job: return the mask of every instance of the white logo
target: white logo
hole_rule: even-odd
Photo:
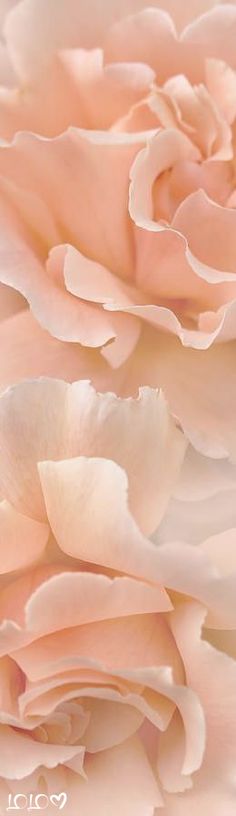
[[[27,797],[25,794],[14,794],[16,795],[9,794],[8,799],[8,804],[7,811],[18,810],[27,810],[28,812],[36,810],[46,810],[50,804],[54,805],[58,810],[62,810],[65,806],[67,802],[67,794],[64,792],[57,794],[51,794],[49,797],[45,794],[35,794],[30,793]]]

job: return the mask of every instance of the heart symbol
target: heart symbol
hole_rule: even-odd
[[[67,801],[67,794],[64,792],[63,792],[59,794],[52,794],[50,797],[50,802],[57,807],[59,808],[57,809],[63,809]]]

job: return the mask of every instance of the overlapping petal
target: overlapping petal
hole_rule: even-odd
[[[236,655],[235,374],[236,247],[235,238],[236,4],[206,0],[148,2],[144,0],[87,1],[63,0],[0,0],[0,344],[4,349],[0,369],[0,808],[5,813],[10,794],[51,796],[48,813],[55,813],[55,794],[66,791],[65,816],[95,816],[157,816],[161,807],[165,815],[233,816],[235,804],[235,659]]]

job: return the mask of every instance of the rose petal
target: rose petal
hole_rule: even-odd
[[[155,551],[144,539],[129,510],[127,499],[128,477],[115,462],[103,459],[82,457],[60,462],[44,462],[39,465],[40,477],[49,520],[57,541],[62,550],[71,556],[96,563],[141,576],[148,555],[153,562]],[[107,514],[106,508],[108,499],[111,512]],[[67,536],[68,525],[70,530],[69,541]],[[127,539],[130,543],[127,550]],[[96,527],[96,536],[93,535]],[[93,518],[92,527],[90,522]]]
[[[226,655],[219,652],[208,643],[201,639],[201,626],[204,616],[204,612],[193,604],[188,606],[188,612],[180,606],[173,615],[172,621],[172,628],[185,663],[187,682],[194,688],[200,699],[206,715],[208,737],[203,767],[199,775],[199,784],[204,779],[205,791],[211,789],[217,777],[217,784],[222,786],[226,793],[230,793],[230,786],[234,785],[235,775],[235,720],[232,716],[235,704],[236,672],[236,663]],[[219,739],[222,750],[219,756]]]
[[[32,76],[29,86],[12,89],[0,88],[1,135],[6,139],[11,139],[18,130],[30,130],[51,138],[63,132],[70,126],[106,130],[118,119],[126,114],[132,105],[137,103],[148,91],[154,75],[150,67],[142,64],[126,65],[121,64],[104,66],[102,49],[86,50],[74,48],[57,52],[52,61],[50,69],[32,84]]]
[[[121,807],[124,816],[149,816],[153,807],[160,805],[162,801],[157,782],[146,757],[141,741],[137,737],[133,737],[121,745],[104,752],[89,755],[85,763],[85,769],[89,783],[74,781],[75,805],[86,816],[93,816],[95,808],[97,816],[104,816],[105,808],[109,815],[119,816]]]
[[[68,382],[90,376],[98,386],[101,391],[114,381],[114,389],[117,382],[117,388],[120,378],[120,372],[115,373],[106,364],[99,352],[68,343],[63,343],[54,338],[41,328],[28,310],[24,310],[18,315],[2,323],[0,327],[0,341],[5,350],[5,354],[1,355],[0,368],[0,387],[1,391],[8,386],[28,378],[46,376],[53,377],[63,375]]]
[[[0,434],[2,450],[2,481],[3,495],[7,497],[20,509],[32,516],[45,517],[45,511],[37,473],[37,463],[41,460],[70,458],[77,455],[104,457],[104,469],[112,467],[112,463],[105,462],[105,458],[114,460],[126,469],[130,482],[130,506],[144,531],[154,529],[165,510],[172,487],[177,479],[186,448],[186,442],[183,435],[170,417],[162,394],[144,389],[137,400],[120,400],[114,394],[98,395],[86,381],[69,386],[61,381],[47,381],[27,383],[5,394],[0,401]],[[30,409],[25,415],[25,398]],[[65,473],[68,466],[65,461]]]
[[[191,788],[194,783],[190,776],[182,773],[184,758],[184,735],[178,710],[176,711],[172,718],[168,728],[161,736],[158,748],[158,771],[164,790],[172,793],[181,792]]]
[[[222,492],[222,501],[225,493],[234,490],[236,477],[236,467],[227,460],[217,460],[203,456],[196,451],[190,444],[187,449],[182,468],[181,468],[179,480],[174,492],[175,498],[180,501],[191,502],[195,501],[197,503],[202,500],[210,498]]]
[[[115,618],[96,622],[58,631],[45,636],[32,643],[12,652],[12,656],[31,682],[41,681],[64,671],[68,672],[74,669],[82,661],[84,669],[92,664],[102,667],[105,673],[112,674],[118,669],[123,677],[123,667],[124,672],[142,667],[143,671],[150,667],[170,666],[173,670],[175,682],[180,682],[183,678],[182,662],[176,649],[175,642],[164,616],[150,613],[120,618]],[[132,641],[132,649],[129,647]]]
[[[156,333],[145,330],[135,352],[123,369],[127,380],[123,384],[122,394],[133,394],[140,380],[144,383],[152,384],[162,388],[167,398],[173,413],[179,420],[187,436],[195,447],[205,455],[220,458],[229,456],[235,460],[235,422],[234,411],[236,382],[235,377],[235,342],[224,343],[213,346],[204,352],[182,347],[178,340],[161,332]]]
[[[102,304],[112,302],[117,298],[126,304],[130,302],[130,297],[134,290],[124,282],[115,276],[111,271],[95,261],[89,259],[71,245],[67,245],[64,249],[64,255],[63,274],[67,290],[74,295],[81,299],[95,303]],[[56,251],[54,247],[53,255]]]
[[[219,109],[230,124],[234,121],[236,114],[236,74],[226,63],[220,60],[208,59],[206,62],[206,83],[211,96],[215,101]]]
[[[189,544],[198,545],[210,536],[219,535],[225,531],[229,534],[230,529],[236,527],[235,487],[223,492],[217,492],[208,498],[204,498],[199,501],[180,501],[173,499],[170,501],[167,512],[161,524],[158,529],[158,543],[167,543],[176,539],[176,530],[178,530],[179,541],[180,540]]]
[[[20,514],[15,511],[8,502],[2,501],[0,504],[0,572],[1,574],[13,571],[30,565],[37,561],[43,553],[45,549],[49,534],[48,526]]]
[[[97,620],[147,612],[165,611],[171,608],[171,604],[164,590],[160,587],[152,587],[125,577],[112,580],[105,576],[86,573],[68,573],[52,577],[44,583],[29,597],[25,610],[26,629],[28,629],[33,633],[46,633],[81,624],[85,624]]]
[[[127,476],[115,462],[95,458],[91,460],[81,457],[61,462],[45,462],[40,464],[39,471],[49,520],[57,541],[62,550],[72,557],[100,564],[136,575],[142,575],[143,569],[151,575],[151,564],[155,564],[155,551],[142,536],[129,510],[127,499]],[[106,510],[108,498],[112,513],[108,515]],[[70,530],[70,540],[67,535],[68,525]],[[96,528],[96,536],[94,536],[94,523]],[[129,547],[127,550],[127,540],[129,540]]]
[[[80,46],[89,48],[100,45],[106,31],[114,21],[132,13],[139,12],[144,7],[149,5],[149,0],[113,0],[112,5],[103,1],[98,11],[96,2],[90,0],[85,8],[74,0],[69,0],[68,15],[65,20],[64,9],[54,0],[42,7],[39,15],[37,3],[25,1],[9,15],[5,24],[5,34],[9,51],[14,65],[23,80],[27,80],[29,76],[38,75],[52,58],[54,52],[60,48],[76,47]],[[159,19],[165,18],[165,14],[157,9],[154,13],[159,14]],[[153,6],[158,5],[157,0],[153,0]],[[169,20],[169,29],[173,28]],[[37,30],[37,39],[33,34]]]
[[[158,8],[144,9],[132,16],[126,17],[111,28],[105,40],[105,57],[107,61],[142,62],[149,64],[154,70],[157,75],[159,85],[165,80],[169,73],[170,59],[172,72],[174,72],[178,51],[178,46],[175,28],[170,16],[165,12]]]
[[[119,704],[101,700],[91,699],[89,703],[90,720],[83,739],[87,751],[94,753],[97,751],[104,750],[122,742],[133,734],[137,732],[143,720],[143,715],[134,708],[130,706],[126,706],[122,708]]]
[[[190,261],[197,274],[201,275],[211,282],[217,283],[226,280],[235,280],[235,269],[236,251],[235,234],[236,214],[234,209],[223,207],[209,199],[203,190],[199,190],[183,201],[176,212],[172,224],[173,228],[181,232],[187,240],[190,251],[192,257],[188,256]],[[217,275],[217,271],[222,274]]]
[[[124,816],[152,816],[155,805],[159,805],[162,801],[156,780],[145,753],[141,740],[137,737],[133,737],[124,742],[124,744],[100,753],[88,755],[84,764],[86,779],[71,770],[73,761],[67,763],[49,771],[45,768],[41,768],[21,782],[21,790],[28,795],[32,790],[38,793],[40,782],[44,782],[44,789],[51,795],[56,792],[60,794],[63,790],[67,792],[67,803],[63,809],[65,816],[71,816],[79,808],[85,816],[93,816],[95,809],[97,816],[103,816],[107,808],[107,815],[119,816],[121,806]],[[16,794],[17,789],[13,782],[9,782],[9,786],[3,794],[3,801],[7,801],[9,788]],[[48,805],[48,816],[55,814],[55,805]]]
[[[2,748],[0,756],[0,774],[7,779],[16,779],[20,780],[26,776],[30,775],[36,768],[42,765],[48,768],[56,767],[59,763],[63,763],[77,755],[79,756],[81,770],[82,772],[84,749],[78,746],[53,745],[37,742],[22,734],[17,733],[15,730],[4,725],[4,727],[0,725],[0,744]]]
[[[59,233],[71,243],[79,248],[82,253],[109,268],[122,276],[129,275],[132,258],[132,238],[127,209],[127,202],[129,169],[138,149],[148,138],[146,134],[115,134],[107,132],[91,132],[70,128],[66,133],[54,139],[44,139],[28,133],[18,134],[10,145],[0,146],[0,173],[7,181],[9,193],[11,181],[13,202],[16,194],[14,188],[20,189],[21,197],[27,192],[28,197],[33,195],[50,214],[51,220],[59,225]],[[60,243],[60,239],[56,241],[54,236],[53,244]],[[30,213],[28,212],[28,226],[30,226]],[[61,197],[61,188],[65,193]],[[114,201],[114,188],[116,192]]]
[[[207,49],[207,56],[215,57],[224,61],[232,67],[236,67],[235,52],[234,44],[235,40],[236,24],[236,9],[234,5],[228,3],[224,5],[220,4],[196,20],[193,21],[184,31],[181,38],[182,42],[190,44],[192,47],[196,44]]]

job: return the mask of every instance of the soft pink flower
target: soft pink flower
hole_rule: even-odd
[[[234,413],[230,410],[236,394],[234,355],[236,295],[235,134],[236,106],[236,5],[195,2],[189,11],[181,2],[148,8],[145,2],[104,3],[98,17],[96,3],[61,2],[38,3],[33,0],[21,0],[5,16],[3,27],[4,46],[16,75],[15,87],[0,87],[1,143],[0,150],[0,280],[20,292],[30,305],[35,319],[55,340],[43,335],[27,312],[1,328],[14,366],[6,373],[0,372],[2,384],[31,373],[40,374],[62,373],[69,379],[83,375],[84,367],[100,390],[111,386],[120,393],[134,393],[141,382],[163,387],[172,409],[196,447],[216,456],[232,455],[235,446]],[[32,340],[28,370],[22,354],[22,368],[12,356],[20,341],[23,323]]]
[[[222,495],[228,508],[236,477],[235,468],[209,460],[193,451],[170,417],[162,393],[142,388],[138,400],[120,400],[112,394],[98,395],[86,381],[69,385],[56,379],[25,383],[7,391],[0,399],[1,492],[0,519],[1,536],[0,667],[1,720],[0,729],[0,799],[3,812],[9,792],[67,792],[68,803],[63,813],[74,816],[80,811],[86,816],[118,816],[121,809],[128,816],[154,816],[161,806],[166,816],[204,813],[233,816],[235,804],[236,735],[234,718],[236,671],[232,657],[235,653],[235,529],[227,530],[227,518],[217,519],[211,507],[211,497]],[[188,513],[188,542],[178,543],[178,504],[200,506],[205,500],[209,511],[198,534],[200,546],[194,547],[195,513]],[[168,536],[165,520],[174,526],[174,538]]]
[[[236,342],[236,5],[212,0],[159,0],[96,0],[0,0],[0,348],[0,387],[31,377],[0,396],[0,812],[5,816],[9,793],[67,793],[66,816],[155,816],[162,811],[165,816],[235,816],[236,786],[236,635],[236,506],[235,360]]]

